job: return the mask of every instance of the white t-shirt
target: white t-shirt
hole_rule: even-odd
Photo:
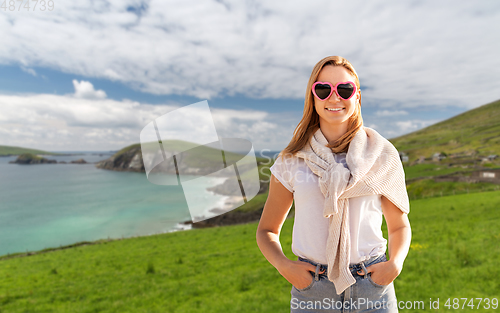
[[[270,169],[273,175],[293,194],[295,202],[295,215],[292,239],[292,252],[296,255],[310,260],[317,263],[327,264],[326,247],[328,232],[328,218],[323,217],[323,211],[325,198],[320,189],[317,175],[312,172],[302,158],[293,156],[283,160],[279,156]],[[350,198],[348,211],[350,231],[350,263],[355,264],[366,260],[373,256],[377,256],[385,253],[387,242],[384,238],[381,230],[382,220],[381,195],[372,195]],[[347,168],[345,153],[334,154],[336,162],[341,163]]]

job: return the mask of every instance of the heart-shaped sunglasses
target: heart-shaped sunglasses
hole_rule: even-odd
[[[345,82],[340,82],[335,85],[335,87],[329,82],[315,82],[312,86],[312,92],[318,99],[323,101],[329,98],[333,94],[334,90],[338,96],[343,99],[346,100],[350,99],[355,93],[357,89],[355,83],[350,81]]]

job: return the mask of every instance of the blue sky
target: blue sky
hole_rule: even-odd
[[[453,1],[310,1],[299,3],[280,1],[135,1],[54,1],[54,11],[26,10],[0,10],[0,144],[56,151],[87,150],[116,150],[139,141],[140,130],[154,119],[174,109],[204,100],[208,100],[219,136],[250,139],[256,149],[280,150],[285,147],[302,115],[305,87],[313,65],[326,55],[342,55],[353,64],[360,77],[363,98],[362,109],[365,125],[374,128],[388,138],[403,135],[500,98],[500,1],[463,2]]]

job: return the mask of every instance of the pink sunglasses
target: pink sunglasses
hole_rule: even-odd
[[[312,92],[318,99],[323,101],[329,98],[333,94],[334,90],[338,96],[343,99],[346,100],[350,99],[355,93],[357,89],[356,84],[350,80],[346,82],[340,82],[335,85],[335,87],[329,82],[315,82],[312,86]]]

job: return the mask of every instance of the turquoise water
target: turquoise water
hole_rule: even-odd
[[[0,157],[0,255],[17,252],[33,251],[51,247],[57,247],[83,241],[89,241],[107,238],[116,238],[156,234],[180,229],[180,222],[192,220],[181,186],[160,186],[150,183],[147,179],[145,173],[138,173],[109,171],[95,168],[94,164],[54,164],[26,165],[8,164],[16,157]],[[199,197],[210,209],[225,198],[206,191],[207,182],[200,184]],[[108,158],[110,154],[96,155],[90,151],[82,155],[72,156],[46,157],[52,159],[68,161],[83,158],[89,163]]]

